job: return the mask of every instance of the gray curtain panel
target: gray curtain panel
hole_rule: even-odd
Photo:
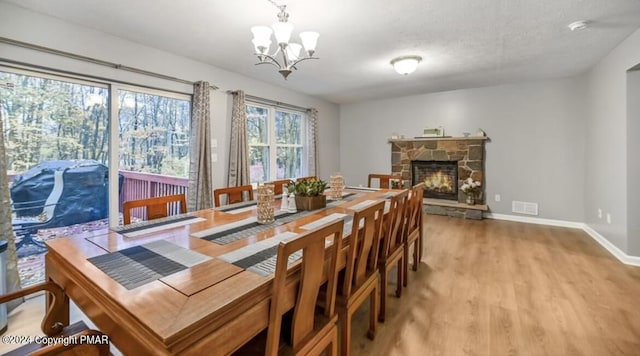
[[[6,292],[18,290],[21,288],[17,264],[17,258],[15,242],[15,235],[12,227],[11,208],[11,204],[8,179],[6,170],[7,162],[4,140],[4,120],[2,117],[2,111],[0,111],[0,168],[0,197],[0,240],[5,240],[9,243],[6,253],[6,264],[5,268],[6,274],[7,287]],[[7,304],[8,312],[20,304],[24,301],[20,298]]]
[[[212,174],[211,151],[210,94],[210,86],[208,82],[201,81],[194,84],[194,92],[192,106],[190,147],[190,161],[187,203],[187,211],[194,211],[213,207],[212,194]]]
[[[308,168],[308,176],[318,176],[319,172],[319,163],[318,140],[318,111],[314,108],[310,108],[307,112],[308,116],[307,135],[307,146],[309,151],[307,164]]]
[[[247,119],[246,112],[245,95],[243,91],[238,90],[232,93],[233,97],[233,103],[231,123],[231,132],[228,177],[228,186],[232,187],[250,184],[249,165],[249,153],[247,133]]]

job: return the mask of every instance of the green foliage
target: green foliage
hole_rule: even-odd
[[[317,196],[323,194],[328,184],[327,182],[321,180],[309,179],[310,180],[297,181],[294,186],[295,194],[299,196]]]
[[[108,106],[110,93],[107,89],[83,84],[0,71],[0,81],[12,83],[13,89],[0,88],[0,105],[5,123],[3,132],[7,151],[7,171],[12,174],[23,172],[45,160],[93,159],[105,164],[108,159],[110,112]],[[190,101],[155,95],[122,90],[112,94],[118,96],[119,138],[118,156],[120,169],[184,177],[188,175],[190,124]]]

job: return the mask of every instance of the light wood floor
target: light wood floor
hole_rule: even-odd
[[[425,220],[425,253],[418,272],[409,271],[409,284],[400,300],[389,294],[386,323],[379,324],[378,335],[373,342],[365,337],[368,302],[357,314],[353,327],[353,354],[364,355],[640,355],[640,268],[623,265],[581,230],[493,220],[476,221],[428,215]]]
[[[375,341],[365,338],[368,302],[354,315],[352,355],[442,355],[446,356],[469,355],[640,355],[640,268],[627,266],[619,262],[581,230],[493,220],[474,221],[428,215],[425,219],[425,254],[418,272],[409,271],[409,284],[400,300],[389,294],[386,323],[380,324]],[[26,322],[31,329],[37,329],[42,313],[33,316],[17,313],[11,317]],[[10,321],[10,334],[23,333],[14,323]],[[0,345],[0,353],[6,351],[8,345]],[[388,289],[391,293],[396,289],[393,285]]]

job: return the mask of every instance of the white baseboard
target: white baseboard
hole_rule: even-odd
[[[489,213],[485,213],[483,216],[490,219],[502,220],[520,222],[536,224],[552,226],[565,227],[582,229],[585,223],[578,222],[558,220],[538,218],[534,217],[521,216],[502,214]]]
[[[622,262],[628,265],[636,266],[640,267],[640,257],[628,255],[613,244],[603,236],[595,230],[586,224],[582,224],[584,225],[583,230],[618,259]]]
[[[585,232],[621,262],[628,265],[640,267],[640,257],[628,255],[596,231],[584,223],[578,222],[558,220],[538,218],[504,214],[486,213],[483,216],[489,219],[502,220],[536,224],[581,229]]]

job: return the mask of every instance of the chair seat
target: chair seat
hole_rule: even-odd
[[[336,313],[333,317],[328,318],[321,314],[317,314],[314,323],[314,332],[302,340],[302,347],[298,350],[294,350],[290,343],[286,340],[281,340],[278,351],[279,356],[299,355],[320,354],[322,350],[316,350],[312,347],[316,344],[307,342],[314,339],[323,339],[331,337],[334,332],[337,340],[337,331],[338,316]],[[264,355],[267,341],[267,331],[266,329],[261,332],[249,342],[232,354],[239,356]]]

